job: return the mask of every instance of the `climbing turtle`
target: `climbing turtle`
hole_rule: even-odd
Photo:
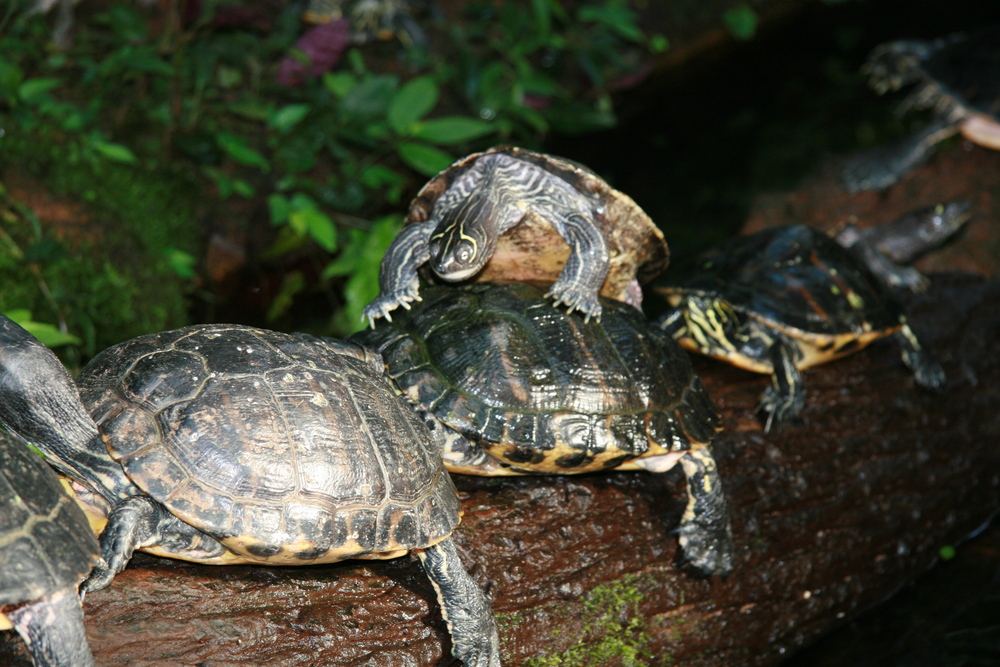
[[[707,251],[689,271],[670,274],[654,290],[665,296],[673,308],[658,323],[686,348],[724,360],[747,370],[772,375],[772,385],[763,393],[760,407],[769,413],[765,429],[782,424],[799,413],[804,406],[803,380],[799,371],[861,349],[879,338],[893,336],[902,348],[903,361],[911,368],[919,385],[929,388],[941,387],[945,373],[930,353],[922,348],[891,292],[859,257],[822,233],[803,225],[771,228],[751,235],[736,237]]]
[[[904,174],[924,161],[938,142],[959,132],[969,141],[1000,151],[1000,25],[977,33],[955,35],[931,41],[902,40],[879,45],[870,55],[866,66],[872,87],[881,94],[916,82],[917,87],[904,102],[902,108],[934,108],[936,118],[922,130],[893,144],[863,153],[849,160],[842,174],[844,185],[852,192],[884,189],[892,185]]]
[[[688,481],[689,500],[679,530],[684,557],[705,573],[722,574],[732,570],[733,548],[727,505],[710,447],[720,418],[685,353],[676,342],[652,326],[636,308],[602,297],[603,316],[600,322],[553,309],[546,298],[546,286],[524,283],[496,285],[481,283],[459,287],[432,286],[422,290],[423,300],[392,320],[355,336],[381,352],[389,376],[443,438],[445,465],[453,472],[481,475],[572,474],[606,470],[667,471],[680,461]]]
[[[83,510],[107,523],[99,538],[106,565],[99,564],[82,586],[87,591],[104,587],[124,568],[136,547],[158,555],[211,564],[243,563],[277,565],[328,563],[350,558],[394,558],[414,549],[438,592],[453,639],[453,653],[467,665],[499,666],[496,626],[485,596],[463,568],[450,535],[461,515],[457,495],[429,430],[385,381],[380,356],[353,344],[232,325],[203,325],[139,337],[100,352],[82,371],[76,388],[54,355],[12,321],[0,320],[0,422],[44,452],[51,463],[74,481]]]
[[[508,146],[501,146],[463,158],[428,182],[411,204],[404,229],[389,248],[381,263],[379,297],[365,307],[364,316],[372,321],[420,298],[418,269],[427,264],[429,277],[451,282],[473,279],[480,282],[554,281],[548,296],[589,317],[601,318],[599,294],[638,306],[641,296],[637,281],[651,280],[665,265],[669,254],[661,232],[636,203],[584,167],[565,159]]]
[[[0,432],[0,629],[15,628],[27,645],[36,667],[94,667],[94,661],[85,636],[82,611],[77,588],[100,559],[99,546],[82,511],[66,493],[54,471],[26,444],[8,433]]]

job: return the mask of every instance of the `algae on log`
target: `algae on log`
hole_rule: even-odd
[[[724,415],[726,428],[714,447],[732,505],[738,554],[737,569],[727,580],[698,578],[677,567],[675,528],[685,505],[683,479],[677,471],[660,476],[639,473],[514,479],[457,478],[466,514],[456,538],[467,566],[492,595],[500,623],[505,666],[687,665],[703,667],[770,664],[898,589],[932,564],[940,546],[957,542],[991,516],[1000,501],[1000,286],[963,273],[935,277],[931,290],[911,303],[913,328],[941,355],[950,380],[941,395],[919,390],[891,343],[878,343],[850,358],[805,371],[807,405],[802,423],[766,436],[752,410],[768,379],[700,358],[695,364]],[[85,607],[88,636],[99,665],[306,666],[451,665],[448,634],[433,592],[419,565],[411,559],[292,568],[198,566],[139,554],[109,588],[87,596]],[[0,663],[30,664],[17,638],[7,631],[0,645]]]

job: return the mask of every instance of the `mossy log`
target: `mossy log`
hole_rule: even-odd
[[[723,413],[726,427],[714,446],[733,509],[738,558],[736,571],[726,579],[696,577],[677,562],[676,528],[686,498],[680,474],[620,473],[588,476],[491,479],[458,478],[466,514],[457,539],[467,566],[491,594],[500,622],[505,665],[681,665],[702,667],[771,664],[897,590],[932,564],[941,546],[961,540],[1000,508],[1000,286],[966,274],[936,276],[931,290],[911,303],[913,328],[940,354],[950,378],[946,390],[936,395],[917,388],[892,343],[877,343],[852,357],[805,372],[808,403],[801,422],[774,434],[764,434],[753,408],[768,379],[707,360],[696,360],[698,370]],[[286,568],[200,566],[138,554],[109,588],[86,597],[87,634],[99,666],[204,665],[212,667],[338,665],[353,667],[451,665],[449,637],[431,586],[414,560],[355,561],[329,566]],[[30,665],[17,637],[7,631],[0,640],[0,664]]]

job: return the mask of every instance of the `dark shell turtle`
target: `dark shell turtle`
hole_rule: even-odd
[[[82,611],[77,588],[100,559],[99,546],[82,511],[67,494],[54,471],[26,444],[8,433],[0,432],[0,629],[15,628],[25,641],[37,667],[94,667],[94,661],[85,636]]]
[[[99,566],[84,584],[86,590],[100,589],[125,567],[135,548],[165,556],[206,563],[315,564],[354,558],[393,558],[415,549],[440,597],[453,635],[454,653],[468,665],[498,666],[499,660],[495,621],[483,593],[462,567],[450,535],[460,520],[460,504],[431,433],[385,382],[381,357],[355,344],[231,325],[203,325],[139,337],[104,350],[83,369],[76,388],[54,356],[24,330],[8,320],[0,323],[0,421],[43,451],[52,463],[79,484],[85,511],[108,521],[100,537],[106,567]]]
[[[766,425],[781,424],[798,414],[804,406],[803,380],[799,371],[858,350],[878,339],[892,335],[901,346],[904,362],[912,369],[919,385],[936,389],[944,382],[944,372],[930,353],[922,348],[889,290],[859,258],[822,233],[803,225],[772,228],[752,235],[736,237],[704,253],[690,270],[667,275],[655,290],[666,297],[673,309],[659,323],[686,348],[726,361],[748,370],[772,375],[772,384],[762,396],[761,407],[770,414]]]
[[[955,35],[931,41],[905,40],[886,43],[873,50],[866,65],[872,87],[880,94],[914,83],[916,87],[903,104],[902,109],[933,108],[937,118],[922,130],[893,144],[861,154],[849,160],[841,177],[849,191],[878,190],[891,186],[904,174],[924,161],[938,142],[959,132],[968,140],[985,147],[1000,150],[1000,25],[976,33]]]
[[[600,322],[550,308],[545,286],[523,283],[495,285],[481,283],[462,287],[428,287],[421,302],[392,320],[355,336],[381,351],[389,376],[444,437],[446,465],[450,471],[480,475],[571,474],[605,470],[648,470],[662,473],[680,462],[688,479],[689,502],[680,527],[681,547],[690,563],[707,573],[725,573],[732,569],[733,547],[726,500],[710,449],[720,418],[684,351],[671,338],[650,325],[637,309],[615,300],[602,298],[603,316]]]
[[[548,296],[589,316],[600,318],[601,308],[597,294],[638,305],[641,295],[637,282],[652,279],[666,264],[669,254],[661,232],[634,201],[579,164],[557,157],[508,146],[500,146],[461,159],[427,183],[412,202],[404,228],[383,257],[380,274],[380,296],[365,307],[364,316],[372,321],[420,298],[418,270],[425,265],[431,278],[451,282],[470,280],[482,282],[554,281]]]

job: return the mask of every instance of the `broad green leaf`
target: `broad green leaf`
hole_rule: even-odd
[[[47,347],[55,347],[68,344],[75,345],[81,345],[80,339],[68,333],[63,332],[53,325],[32,321],[30,311],[23,309],[14,309],[6,311],[7,316],[26,330]]]
[[[577,18],[582,22],[593,22],[603,24],[625,39],[635,42],[640,42],[643,38],[642,30],[636,25],[636,15],[623,0],[611,0],[602,4],[581,6]]]
[[[302,273],[298,271],[294,271],[285,275],[282,285],[279,291],[275,296],[271,303],[266,316],[269,321],[273,321],[286,312],[291,306],[294,300],[295,295],[302,291],[306,287],[306,282]]]
[[[470,117],[460,116],[450,116],[452,117],[436,118],[420,123],[413,134],[414,137],[434,144],[445,145],[450,145],[462,143],[495,132],[497,128],[491,123]]]
[[[315,240],[319,245],[329,252],[333,252],[336,248],[336,228],[332,220],[325,214],[317,208],[304,208],[290,212],[289,221],[293,228]]]
[[[347,72],[340,72],[332,73],[328,72],[323,75],[322,80],[325,88],[339,98],[345,96],[357,83],[357,78],[353,75]]]
[[[267,201],[270,214],[271,224],[276,225],[284,223],[288,220],[291,210],[291,206],[288,200],[284,195],[278,193],[274,193],[269,196]]]
[[[240,137],[236,135],[228,133],[219,133],[216,137],[217,145],[235,161],[246,166],[256,167],[266,172],[270,170],[270,165],[266,159],[257,151],[252,148]]]
[[[429,177],[434,176],[449,166],[455,160],[452,156],[436,148],[421,143],[411,142],[401,142],[397,147],[397,151],[402,160],[409,166],[421,174]]]
[[[344,312],[346,321],[342,323],[346,330],[338,332],[345,335],[364,328],[367,323],[362,321],[361,313],[365,305],[377,296],[379,292],[378,278],[381,260],[386,250],[398,234],[402,224],[402,217],[396,213],[376,220],[367,234],[361,236],[361,247],[356,250],[358,258],[353,271],[344,288],[345,304]]]
[[[290,130],[303,120],[310,113],[311,107],[306,104],[293,104],[283,107],[272,115],[269,121],[269,125],[279,132],[284,133]]]
[[[89,145],[98,153],[104,157],[112,161],[124,164],[134,164],[139,160],[130,149],[123,145],[111,142],[107,142],[97,138],[91,137],[88,141]]]
[[[236,102],[226,105],[225,109],[232,113],[249,120],[260,121],[267,121],[273,113],[272,106],[254,101],[244,101],[242,102]]]
[[[34,79],[30,79],[21,84],[18,93],[19,98],[23,101],[29,103],[37,101],[49,91],[62,85],[62,81],[55,78],[38,78]]]
[[[164,250],[168,263],[175,274],[184,279],[192,279],[196,277],[197,273],[195,267],[198,260],[193,255],[177,248],[172,247],[168,247]]]
[[[745,4],[726,10],[723,15],[723,20],[731,34],[738,40],[746,41],[752,38],[756,32],[758,21],[758,17],[752,8]]]
[[[379,75],[366,78],[353,87],[341,100],[341,109],[347,118],[359,122],[368,121],[377,117],[384,117],[388,106],[398,87],[398,77],[391,75]]]
[[[22,83],[24,74],[20,67],[13,63],[7,60],[0,59],[0,91],[6,97],[11,97],[19,95],[20,88]]]
[[[389,105],[387,113],[388,122],[395,132],[402,135],[408,134],[413,124],[431,111],[437,103],[439,95],[439,90],[437,85],[431,77],[424,76],[409,81],[395,93]]]

